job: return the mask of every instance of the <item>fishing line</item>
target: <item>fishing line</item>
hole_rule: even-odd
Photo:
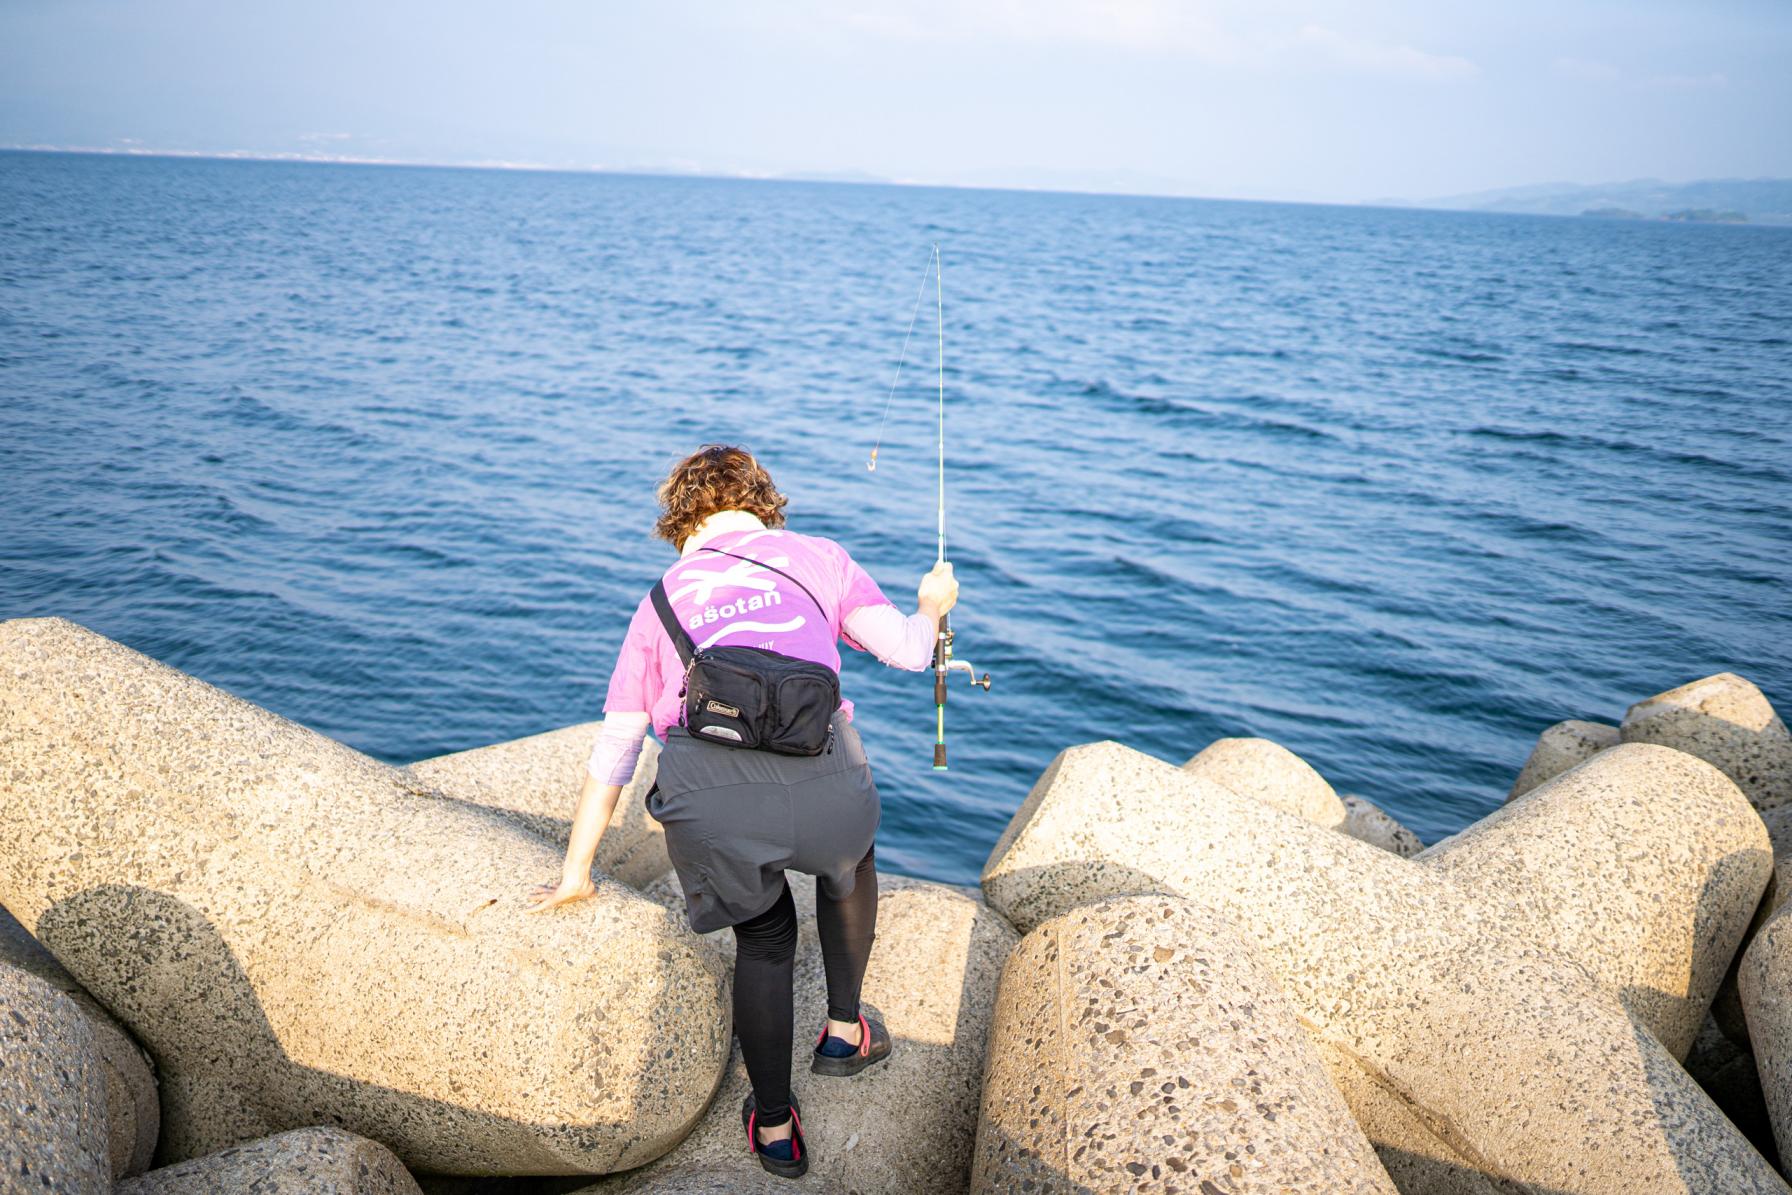
[[[936,305],[938,336],[938,413],[939,429],[938,442],[939,460],[938,483],[938,543],[936,563],[946,561],[944,385],[943,376],[944,356],[943,333],[943,272],[938,243],[933,248],[933,264],[936,283]]]
[[[937,567],[946,563],[944,369],[943,270],[939,245],[935,242],[927,267],[924,271],[880,424],[877,438],[867,463],[868,470],[875,472],[877,457],[921,302],[924,298],[928,271],[932,273],[936,285],[938,465]],[[933,662],[936,715],[933,767],[935,771],[947,771],[947,753],[945,721],[949,676],[956,671],[963,671],[973,686],[989,691],[991,680],[988,672],[979,677],[969,662],[953,657],[954,637],[947,614],[941,614],[938,621]]]
[[[939,249],[936,243],[929,261],[924,269],[896,368],[887,396],[876,439],[867,464],[868,471],[875,472],[878,453],[887,424],[894,394],[898,385],[920,306],[925,294],[925,286],[929,273],[935,272]],[[943,324],[942,320],[941,335],[943,346]],[[942,367],[942,389],[943,385],[943,371]]]

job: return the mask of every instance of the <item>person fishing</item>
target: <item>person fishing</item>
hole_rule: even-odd
[[[939,659],[942,623],[959,596],[950,562],[941,559],[920,579],[915,613],[903,614],[838,543],[785,528],[786,499],[763,466],[743,447],[709,444],[674,466],[657,493],[662,509],[653,533],[678,548],[680,558],[635,610],[610,679],[602,723],[579,795],[560,883],[534,888],[534,912],[560,907],[593,894],[592,859],[651,725],[664,745],[647,809],[661,824],[694,932],[734,927],[737,945],[732,1014],[752,1089],[740,1110],[750,1149],[767,1172],[793,1178],[805,1174],[810,1159],[790,1081],[794,957],[799,925],[785,869],[815,876],[817,921],[826,975],[827,1011],[812,1054],[811,1071],[826,1076],[852,1076],[888,1057],[893,1046],[887,1028],[860,1008],[861,988],[874,941],[878,899],[873,840],[881,817],[878,793],[846,699],[838,695],[839,639],[897,668],[920,672]]]

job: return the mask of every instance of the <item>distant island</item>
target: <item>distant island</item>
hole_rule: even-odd
[[[1461,210],[1711,223],[1792,224],[1792,179],[1706,179],[1678,184],[1651,179],[1605,184],[1548,183],[1443,197],[1404,206]]]
[[[1743,212],[1710,209],[1683,209],[1652,216],[1632,209],[1617,207],[1598,207],[1584,210],[1581,216],[1608,219],[1635,220],[1659,219],[1680,222],[1725,223],[1749,223],[1749,217]]]

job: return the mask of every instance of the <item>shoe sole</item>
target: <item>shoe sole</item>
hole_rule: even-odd
[[[753,1155],[759,1162],[763,1170],[777,1177],[792,1179],[804,1177],[809,1168],[808,1150],[804,1148],[796,1159],[786,1162],[768,1157],[758,1148],[753,1148]],[[791,1098],[792,1110],[800,1117],[800,1109],[793,1094]],[[743,1106],[743,1127],[750,1127],[750,1122],[746,1116],[747,1109]],[[797,1127],[800,1130],[800,1118]],[[748,1101],[753,1098],[749,1094]]]
[[[885,1052],[868,1058],[862,1058],[856,1054],[843,1058],[834,1058],[818,1055],[812,1057],[811,1072],[818,1075],[830,1077],[851,1077],[889,1058],[892,1051]]]
[[[807,1155],[790,1163],[782,1163],[760,1152],[754,1153],[764,1170],[774,1176],[791,1179],[799,1178],[805,1175],[809,1167]]]

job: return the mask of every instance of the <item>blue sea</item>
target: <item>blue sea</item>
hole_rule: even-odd
[[[851,658],[844,674],[885,799],[879,859],[906,873],[968,884],[1037,774],[1062,747],[1108,737],[1178,762],[1221,735],[1267,735],[1433,840],[1496,808],[1541,728],[1564,717],[1615,721],[1629,702],[1720,669],[1743,672],[1792,714],[1792,230],[1256,203],[784,182],[10,153],[0,156],[0,617],[60,614],[387,761],[408,761],[596,718],[625,621],[671,553],[650,536],[656,484],[670,463],[706,440],[748,444],[789,494],[792,527],[841,540],[900,603],[934,558],[936,344],[924,308],[874,473],[865,464],[932,244],[942,249],[949,550],[963,584],[957,650],[995,680],[988,695],[957,682],[947,713],[951,771],[931,771],[932,679]]]

